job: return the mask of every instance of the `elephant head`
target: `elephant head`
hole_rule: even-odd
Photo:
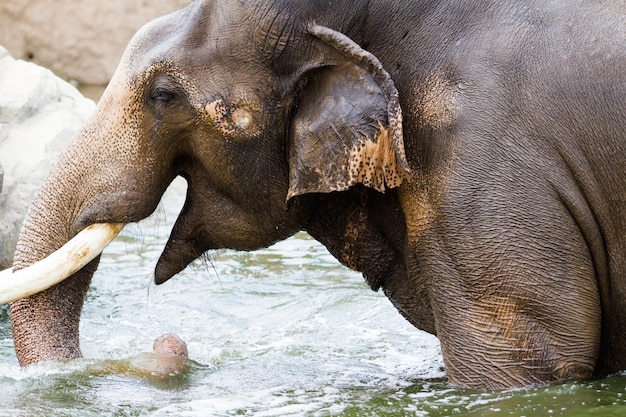
[[[393,81],[377,59],[345,34],[355,30],[366,5],[350,4],[349,19],[341,13],[320,13],[320,8],[331,7],[314,1],[298,6],[297,13],[285,2],[196,1],[182,10],[149,23],[137,33],[129,45],[92,118],[68,146],[39,191],[25,221],[15,256],[14,269],[21,269],[49,255],[84,228],[95,223],[134,223],[153,212],[168,184],[179,175],[188,182],[186,201],[155,270],[155,283],[162,284],[207,250],[218,248],[253,250],[283,239],[302,229],[312,210],[301,196],[346,191],[358,184],[380,191],[399,186],[410,174],[404,151],[401,110]],[[12,327],[18,359],[22,365],[44,360],[62,360],[80,356],[78,329],[80,313],[98,258],[61,283],[11,304]]]

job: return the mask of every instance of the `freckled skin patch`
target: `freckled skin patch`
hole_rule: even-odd
[[[414,88],[417,99],[411,110],[417,117],[417,119],[422,126],[427,126],[437,130],[441,130],[447,128],[453,123],[458,111],[457,87],[453,84],[451,80],[442,73],[437,72],[430,75],[424,83]]]
[[[389,129],[380,125],[380,131],[375,141],[368,138],[354,146],[350,154],[350,183],[361,183],[384,193],[386,187],[393,188],[398,187],[407,176],[407,175],[399,164],[391,141]]]
[[[225,112],[225,108],[224,104],[222,100],[216,100],[206,104],[205,108],[206,112],[210,119],[214,121],[215,123],[219,123],[222,117]]]
[[[232,120],[235,126],[240,129],[245,130],[251,125],[252,121],[252,114],[248,111],[244,109],[238,108],[232,114]]]
[[[204,109],[211,123],[225,134],[235,134],[244,131],[250,131],[246,133],[252,134],[251,128],[253,124],[253,118],[252,111],[246,108],[246,105],[227,103],[222,99],[218,99],[206,104]]]

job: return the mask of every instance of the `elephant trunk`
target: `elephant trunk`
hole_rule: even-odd
[[[23,366],[31,363],[48,360],[64,360],[80,357],[79,338],[79,318],[91,279],[99,260],[98,256],[74,275],[60,283],[38,294],[13,302],[10,307],[11,321],[14,343],[19,363]],[[59,248],[86,225],[78,225],[72,215],[72,209],[78,206],[75,196],[77,188],[75,176],[68,176],[63,168],[69,158],[59,162],[38,193],[27,215],[19,237],[14,258],[14,270],[22,269],[46,257]]]
[[[161,126],[154,121],[154,114],[143,110],[144,90],[137,88],[137,80],[128,77],[130,62],[134,56],[131,52],[123,59],[98,104],[91,118],[63,152],[37,194],[23,224],[14,258],[14,270],[23,269],[53,253],[86,227],[98,223],[125,224],[142,220],[154,211],[167,187],[178,174],[176,163],[179,149],[170,147],[163,141],[151,141]],[[45,360],[65,360],[81,356],[79,345],[79,321],[83,303],[99,260],[98,256],[69,278],[39,293],[11,304],[11,322],[15,347],[19,362],[23,365]]]

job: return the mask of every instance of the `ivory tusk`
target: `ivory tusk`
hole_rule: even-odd
[[[0,304],[12,302],[41,292],[57,284],[78,271],[100,254],[105,247],[112,241],[123,228],[125,224],[115,223],[99,223],[90,225],[84,229],[59,249],[47,257],[23,269],[13,272],[11,268],[0,272]]]

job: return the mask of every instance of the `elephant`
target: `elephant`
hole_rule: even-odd
[[[579,0],[479,1],[367,0],[305,1],[278,0],[196,0],[178,11],[148,23],[132,39],[92,118],[72,140],[39,190],[22,228],[14,260],[14,270],[24,269],[51,254],[88,225],[136,223],[154,211],[167,185],[180,175],[188,182],[186,200],[155,268],[154,282],[163,284],[204,253],[221,247],[251,252],[304,230],[347,267],[361,272],[372,291],[382,291],[411,325],[438,337],[449,382],[479,389],[498,389],[591,378],[626,369],[626,21],[625,3]],[[78,326],[82,306],[99,256],[64,281],[10,304],[11,324],[19,364],[81,357]]]

